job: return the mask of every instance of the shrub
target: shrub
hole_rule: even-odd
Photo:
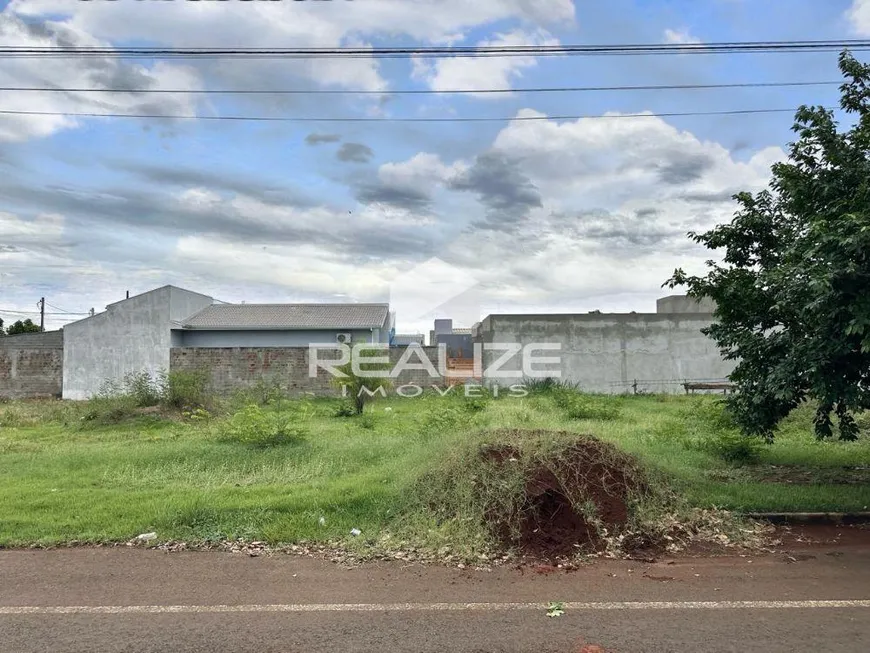
[[[255,404],[250,404],[241,410],[235,413],[226,425],[223,434],[224,438],[231,441],[261,447],[268,447],[297,442],[303,439],[306,434],[306,428],[300,424],[299,415],[294,411],[282,412],[268,411]]]
[[[137,407],[149,407],[159,405],[161,401],[163,393],[163,388],[160,377],[154,378],[147,372],[143,371],[139,372],[132,372],[125,375],[121,383],[121,394],[131,397]]]
[[[350,402],[342,401],[337,407],[334,412],[334,416],[340,418],[347,418],[355,416],[357,413],[354,405]]]
[[[173,371],[161,377],[161,403],[174,408],[195,407],[203,407],[208,401],[208,386],[209,382],[208,375],[205,371]]]
[[[736,464],[749,464],[758,462],[764,449],[764,443],[758,438],[744,435],[737,430],[718,434],[714,438],[702,441],[702,448],[729,463]]]
[[[233,397],[233,405],[242,408],[250,404],[256,404],[262,406],[266,406],[274,404],[286,398],[288,393],[278,380],[272,379],[263,379],[261,378],[252,386],[236,392]]]

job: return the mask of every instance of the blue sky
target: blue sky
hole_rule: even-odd
[[[32,310],[40,296],[71,313],[99,309],[123,296],[170,282],[229,301],[385,300],[427,260],[441,258],[459,290],[479,283],[480,312],[652,310],[661,284],[678,265],[698,271],[707,256],[689,243],[684,234],[728,219],[734,210],[729,194],[765,187],[771,163],[783,159],[793,117],[787,114],[475,123],[249,123],[42,116],[0,116],[0,317],[8,323]],[[302,117],[441,117],[599,115],[796,107],[802,103],[836,105],[836,86],[790,88],[487,95],[389,95],[389,91],[658,84],[825,81],[839,79],[835,53],[756,54],[417,61],[360,59],[335,62],[67,59],[3,61],[0,85],[82,87],[100,92],[62,93],[0,92],[0,109],[198,116],[239,115]],[[0,45],[99,45],[332,47],[355,46],[702,42],[853,38],[870,36],[870,0],[478,0],[378,0],[279,2],[0,0]],[[202,95],[175,93],[121,94],[104,90],[123,87],[152,89],[332,89],[379,91],[383,95]],[[431,316],[418,306],[396,306],[402,331],[422,330]],[[47,325],[59,326],[73,318],[53,314]]]

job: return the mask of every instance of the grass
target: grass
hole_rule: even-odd
[[[812,437],[812,409],[799,410],[784,423],[773,445],[762,445],[752,465],[730,463],[706,443],[729,431],[711,397],[583,397],[566,401],[560,394],[571,389],[545,389],[525,399],[509,398],[486,401],[431,396],[415,399],[390,398],[372,404],[363,418],[336,418],[337,400],[308,401],[303,412],[292,402],[273,402],[263,410],[291,414],[305,436],[280,446],[256,446],[222,437],[231,418],[185,419],[170,411],[125,408],[105,419],[108,410],[84,403],[57,402],[9,402],[0,404],[0,546],[127,540],[140,533],[156,531],[160,539],[221,540],[240,537],[275,542],[323,541],[347,538],[351,528],[360,528],[364,538],[376,538],[408,519],[420,479],[485,429],[548,429],[592,434],[637,457],[646,466],[669,479],[673,488],[693,505],[747,511],[865,510],[870,504],[870,483],[837,484],[837,467],[870,468],[870,440],[864,438],[854,443],[818,442]],[[758,481],[769,476],[773,466],[798,466],[812,480],[818,470],[819,484]],[[425,521],[415,520],[414,528],[425,529]]]

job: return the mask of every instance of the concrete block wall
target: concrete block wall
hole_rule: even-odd
[[[560,364],[551,368],[561,372],[561,378],[578,384],[585,391],[617,394],[633,391],[632,384],[637,381],[637,390],[655,393],[682,393],[684,381],[724,381],[734,368],[733,362],[723,360],[715,343],[702,333],[701,329],[711,324],[712,316],[705,314],[586,314],[582,315],[496,315],[487,317],[478,329],[477,337],[480,342],[529,344],[538,343],[560,343],[561,351],[541,351],[534,355],[560,357]],[[521,355],[516,355],[503,368],[519,379],[523,377]],[[489,367],[502,353],[494,351],[484,353],[484,366]]]
[[[227,395],[238,390],[254,387],[260,381],[279,384],[293,393],[311,392],[321,396],[335,395],[338,391],[332,384],[332,377],[325,370],[319,369],[316,378],[309,377],[309,347],[254,348],[176,347],[170,352],[170,371],[204,371],[208,373],[212,391],[219,395]],[[409,370],[393,381],[394,385],[416,384],[426,388],[433,384],[441,385],[443,380],[439,378],[434,379],[424,370]],[[405,352],[405,347],[390,348],[390,359],[395,366]],[[422,348],[437,369],[437,348]],[[324,351],[319,358],[326,359],[332,355]],[[409,363],[418,364],[418,358],[412,357]]]
[[[62,388],[63,352],[63,331],[48,332],[7,336],[0,337],[0,398],[13,399],[60,397]]]

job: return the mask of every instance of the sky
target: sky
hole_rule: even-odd
[[[793,137],[791,113],[618,118],[622,114],[797,108],[801,104],[837,105],[837,86],[607,92],[390,95],[395,90],[480,90],[512,88],[838,81],[836,53],[791,53],[626,57],[533,57],[465,59],[222,60],[89,58],[5,59],[0,62],[0,86],[89,89],[65,92],[0,91],[0,110],[157,115],[157,119],[0,115],[0,317],[7,323],[34,315],[40,296],[48,302],[46,327],[57,328],[93,308],[170,283],[231,302],[391,301],[400,332],[427,332],[435,315],[470,322],[489,313],[655,311],[655,299],[672,292],[661,287],[677,266],[698,273],[711,254],[689,241],[685,234],[729,220],[735,211],[734,192],[762,190]],[[870,0],[320,0],[272,2],[157,0],[0,0],[0,46],[322,47],[603,44],[870,38]],[[192,117],[233,115],[305,118],[396,118],[543,117],[536,121],[448,122],[243,122],[196,120]],[[347,90],[370,94],[199,94],[158,90]],[[447,301],[454,295],[467,298],[461,309]],[[148,93],[109,92],[144,88]]]

